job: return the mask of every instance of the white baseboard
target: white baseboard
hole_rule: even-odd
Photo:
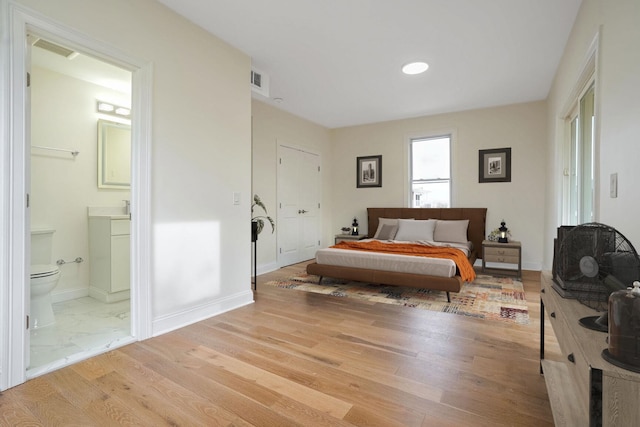
[[[110,303],[122,301],[130,299],[130,290],[126,290],[117,292],[107,292],[94,286],[90,286],[89,291],[89,296],[95,299],[104,303]]]
[[[249,290],[228,297],[213,301],[185,310],[162,316],[153,320],[152,325],[152,336],[157,336],[215,316],[234,309],[253,303],[253,292]]]
[[[68,301],[84,297],[89,296],[103,302],[108,303],[124,300],[130,298],[130,291],[123,291],[111,294],[108,294],[101,290],[91,287],[93,288],[81,288],[64,290],[57,292],[53,291],[51,295],[52,299],[52,303],[56,303]]]
[[[260,265],[257,266],[257,274],[259,275],[267,273],[278,270],[279,268],[277,263],[276,262],[272,262],[272,263]]]
[[[55,290],[51,293],[52,303],[55,303],[67,301],[89,296],[89,288],[80,288],[76,289],[63,290],[55,293]]]
[[[523,262],[522,268],[523,270],[536,271],[542,271],[542,264],[540,263],[527,262]]]

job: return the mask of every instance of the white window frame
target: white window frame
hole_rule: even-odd
[[[567,132],[568,137],[565,141],[565,150],[567,154],[565,163],[568,174],[567,190],[564,196],[566,203],[564,215],[564,224],[569,225],[591,222],[595,220],[595,176],[596,172],[595,155],[595,122],[585,120],[583,108],[583,102],[591,91],[595,99],[595,83],[591,79],[589,83],[576,101],[576,104],[569,116],[565,120],[565,124],[568,128]],[[585,138],[591,138],[591,143],[585,143]],[[593,114],[595,120],[595,110]]]
[[[565,104],[564,113],[560,118],[564,127],[564,135],[560,144],[562,156],[562,178],[561,199],[558,212],[559,223],[566,225],[576,225],[575,222],[584,222],[584,207],[580,207],[576,221],[572,211],[572,198],[575,199],[576,192],[573,188],[571,172],[572,144],[572,122],[580,111],[580,102],[593,85],[594,96],[593,107],[594,119],[593,123],[591,156],[593,181],[590,191],[591,207],[590,221],[598,221],[599,215],[599,134],[600,124],[598,59],[599,51],[599,32],[593,40],[589,49],[581,72],[577,79],[573,89]],[[577,193],[584,193],[585,189],[578,186]],[[581,203],[582,198],[578,197],[577,203]]]
[[[414,184],[412,165],[412,145],[414,141],[419,141],[449,138],[449,178],[437,178],[426,181],[437,182],[449,181],[449,207],[453,207],[454,191],[453,167],[454,159],[454,144],[455,136],[453,131],[442,131],[444,132],[423,133],[406,136],[405,155],[407,170],[405,176],[407,176],[405,194],[405,202],[407,207],[413,207],[413,182]]]

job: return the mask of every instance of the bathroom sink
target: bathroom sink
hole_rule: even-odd
[[[99,217],[103,218],[118,219],[128,219],[131,217],[125,213],[125,207],[88,207],[88,217],[93,218]]]

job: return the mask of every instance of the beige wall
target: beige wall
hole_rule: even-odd
[[[488,207],[487,231],[499,227],[500,220],[504,218],[515,239],[523,241],[523,264],[526,269],[540,270],[542,260],[542,238],[544,207],[544,179],[546,144],[546,103],[538,102],[425,117],[329,130],[255,100],[253,104],[253,190],[260,195],[271,213],[276,212],[276,154],[278,140],[322,153],[323,170],[323,230],[322,247],[330,245],[342,226],[349,226],[355,215],[366,230],[366,208],[370,206],[402,206],[406,204],[408,165],[406,146],[409,136],[453,133],[453,156],[454,206]],[[478,149],[512,147],[512,183],[478,183]],[[356,156],[383,155],[383,188],[356,189]],[[258,249],[258,272],[272,270],[277,265],[277,243],[274,235],[262,232]]]
[[[547,175],[550,190],[546,198],[545,255],[545,268],[550,269],[552,257],[553,237],[561,222],[562,180],[563,159],[561,152],[563,137],[563,116],[586,62],[590,45],[599,36],[596,81],[596,110],[598,116],[596,158],[596,220],[614,227],[624,234],[636,248],[640,247],[640,225],[637,213],[640,209],[638,186],[640,182],[640,169],[637,164],[640,151],[640,58],[637,51],[640,44],[640,27],[637,20],[640,15],[640,2],[636,0],[584,0],[565,50],[549,96],[548,120],[550,125],[548,134],[549,148]],[[609,198],[609,178],[612,173],[618,173],[618,198]]]
[[[154,324],[153,335],[252,301],[250,278],[251,106],[250,89],[247,81],[251,58],[152,0],[55,0],[20,0],[19,3],[56,22],[64,29],[114,47],[126,55],[153,64],[152,94],[151,217],[151,308]],[[241,205],[233,205],[233,192],[241,193]]]
[[[372,206],[405,206],[407,202],[408,162],[406,146],[409,136],[453,133],[453,155],[454,206],[488,207],[487,232],[498,227],[503,217],[512,231],[513,238],[523,242],[523,267],[539,271],[542,261],[542,235],[544,220],[544,176],[546,153],[546,102],[537,102],[380,123],[329,130],[258,101],[253,100],[253,191],[261,196],[271,214],[276,212],[276,151],[279,140],[321,153],[323,168],[323,231],[322,246],[329,246],[342,226],[349,226],[356,215],[362,227],[366,229],[366,208]],[[512,181],[508,183],[478,183],[478,149],[512,147]],[[356,156],[379,155],[383,158],[383,188],[356,188]],[[277,264],[277,237],[267,232],[261,233],[258,248],[258,272],[273,270]]]
[[[500,226],[500,220],[505,220],[514,240],[523,241],[523,268],[538,270],[541,265],[543,218],[545,154],[546,146],[546,106],[544,102],[529,103],[408,119],[332,130],[332,142],[334,147],[333,168],[333,233],[337,233],[342,226],[349,225],[355,215],[366,230],[366,207],[406,206],[408,202],[408,156],[406,147],[409,137],[436,135],[449,132],[453,134],[452,163],[453,207],[488,207],[487,232]],[[478,149],[512,147],[512,181],[508,183],[478,183]],[[382,188],[356,188],[356,156],[382,155]]]
[[[331,220],[333,184],[332,173],[332,151],[330,141],[330,131],[323,127],[273,107],[261,101],[253,100],[252,105],[252,128],[253,194],[258,194],[267,207],[269,214],[273,219],[277,219],[277,152],[279,143],[304,149],[321,156],[322,199],[321,203],[323,240],[320,246],[326,246],[329,241],[325,239],[331,232]],[[257,267],[258,273],[271,271],[277,268],[277,232],[271,235],[269,225],[259,236]]]
[[[549,239],[557,225],[558,195],[557,119],[585,60],[586,52],[598,29],[602,27],[599,72],[600,143],[599,150],[599,219],[617,227],[633,241],[640,242],[640,231],[632,213],[640,209],[635,183],[640,182],[639,170],[632,161],[640,131],[638,96],[629,96],[629,89],[640,87],[640,59],[632,53],[640,40],[633,18],[639,14],[637,0],[585,0],[550,94],[548,111],[544,102],[531,103],[329,130],[275,109],[258,101],[250,102],[250,92],[245,77],[250,65],[250,58],[151,0],[124,1],[23,0],[19,2],[59,21],[62,25],[114,46],[129,55],[154,63],[152,190],[153,209],[154,317],[166,317],[198,304],[239,293],[248,287],[250,266],[249,223],[251,194],[260,194],[272,214],[275,210],[275,157],[278,141],[309,148],[323,156],[323,246],[329,245],[335,232],[357,215],[364,227],[366,206],[401,206],[405,204],[407,167],[405,146],[408,136],[446,132],[454,133],[453,163],[454,206],[486,206],[489,210],[487,228],[496,227],[504,217],[515,238],[523,242],[525,268],[537,268],[543,263],[550,266]],[[513,147],[512,183],[478,184],[478,150],[484,148]],[[355,160],[357,156],[383,154],[383,188],[357,189],[355,185]],[[262,234],[258,260],[263,269],[275,266],[277,246],[274,236]],[[608,199],[608,176],[615,171],[619,176],[619,198]],[[241,207],[231,205],[232,192],[241,192]],[[548,197],[540,176],[547,170]],[[250,118],[253,113],[253,156],[251,152]],[[198,256],[197,248],[210,248],[213,241],[214,249]],[[183,256],[183,248],[190,248],[193,259]],[[194,231],[203,227],[208,231],[206,238]],[[195,271],[214,273],[199,276]],[[251,183],[251,161],[254,172]]]

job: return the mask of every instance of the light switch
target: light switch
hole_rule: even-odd
[[[617,198],[618,177],[616,173],[612,173],[610,176],[610,198]]]
[[[233,204],[236,205],[240,205],[240,193],[238,192],[234,192],[233,195]]]

